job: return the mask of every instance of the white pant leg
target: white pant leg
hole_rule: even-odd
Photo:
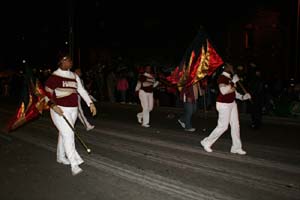
[[[231,104],[217,102],[216,104],[216,108],[218,112],[218,123],[216,127],[211,133],[208,137],[204,138],[204,144],[205,142],[208,146],[212,146],[221,135],[228,129],[231,112],[232,106]]]
[[[66,156],[63,144],[63,139],[61,135],[62,134],[58,134],[58,138],[57,149],[57,160],[60,161],[67,159]]]
[[[230,123],[231,129],[232,145],[231,149],[234,150],[241,150],[242,148],[242,146],[240,136],[240,129],[239,120],[237,104],[234,101],[234,104],[232,108],[231,113]]]
[[[62,140],[58,140],[58,146],[59,152],[57,152],[59,158],[64,157],[64,151],[66,155],[71,164],[71,166],[74,166],[82,163],[83,161],[79,154],[78,153],[75,148],[75,144],[74,133],[73,131],[65,121],[62,116],[60,116],[51,109],[50,112],[52,120],[54,124],[57,128],[58,130]],[[60,106],[64,113],[64,116],[68,119],[70,123],[74,126],[77,116],[78,112],[78,108],[76,107],[64,107]]]
[[[137,115],[141,116],[142,115],[143,126],[149,124],[150,118],[150,113],[153,108],[153,102],[154,104],[153,97],[153,93],[149,93],[145,92],[142,90],[139,91],[139,96],[141,104],[143,111]]]

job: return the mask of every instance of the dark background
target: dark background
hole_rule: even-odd
[[[82,1],[55,1],[10,1],[1,4],[1,51],[0,62],[1,68],[9,68],[18,67],[24,58],[28,64],[40,67],[55,66],[57,53],[62,49],[73,49],[75,63],[86,68],[103,60],[109,60],[114,56],[122,55],[132,61],[141,60],[146,57],[165,64],[176,65],[180,60],[184,52],[196,35],[200,26],[204,26],[218,51],[222,56],[230,59],[238,65],[252,61],[275,73],[283,72],[286,77],[292,75],[299,76],[299,62],[296,57],[299,41],[296,36],[297,30],[297,2],[280,0],[268,1],[251,0],[243,1],[159,1],[155,0],[135,1],[100,0]],[[244,36],[247,31],[249,46],[244,48]],[[70,35],[70,24],[74,28]]]

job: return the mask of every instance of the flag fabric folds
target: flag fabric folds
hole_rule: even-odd
[[[18,128],[26,123],[35,119],[41,115],[43,111],[49,109],[47,105],[46,100],[47,97],[45,92],[41,84],[36,78],[35,82],[32,77],[25,77],[25,85],[23,85],[25,91],[23,96],[22,101],[16,112],[11,119],[10,119],[6,128],[7,132],[10,132]]]
[[[200,29],[197,35],[187,50],[180,63],[171,73],[166,79],[173,84],[176,84],[180,91],[183,87],[187,87],[194,84],[207,76],[210,76],[216,69],[224,64],[223,60],[217,52],[213,46],[206,33],[203,29]]]

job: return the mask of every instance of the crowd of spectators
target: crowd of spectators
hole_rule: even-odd
[[[238,102],[240,112],[251,113],[253,109],[260,108],[259,112],[263,115],[267,115],[291,117],[300,117],[300,83],[292,78],[285,80],[279,75],[275,75],[270,78],[266,78],[262,67],[256,66],[253,62],[246,65],[235,65],[235,72],[240,76],[240,81],[252,96],[255,101],[255,106],[251,106],[249,102]],[[83,73],[82,77],[86,88],[91,95],[99,101],[108,101],[113,103],[132,104],[139,104],[139,100],[135,92],[135,88],[138,76],[142,69],[146,64],[131,64],[119,62],[116,66],[105,63],[99,63],[94,66],[82,68]],[[3,97],[11,97],[17,100],[21,98],[22,94],[22,85],[25,71],[21,70],[8,76],[0,76],[0,95]],[[179,99],[179,93],[176,86],[168,84],[164,81],[154,90],[155,106],[181,107],[182,103]],[[217,70],[213,75],[205,78],[201,83],[202,95],[198,101],[198,109],[214,110],[215,103],[218,90],[216,83],[216,78],[220,70]],[[169,75],[173,66],[161,66],[157,64],[152,66],[154,69],[156,77],[161,79]],[[50,69],[42,70],[33,69],[33,73],[43,83],[51,73]]]

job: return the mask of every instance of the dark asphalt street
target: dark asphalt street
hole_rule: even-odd
[[[241,113],[241,136],[244,148],[249,153],[245,156],[234,155],[229,153],[231,142],[229,130],[213,145],[214,153],[206,153],[199,144],[200,140],[208,135],[216,124],[216,116],[214,112],[204,113],[200,111],[193,117],[193,122],[198,131],[194,133],[188,133],[183,131],[176,121],[182,109],[166,108],[155,108],[151,115],[151,127],[146,129],[141,127],[136,120],[136,114],[140,109],[139,105],[127,105],[102,103],[98,105],[98,115],[94,118],[89,117],[91,122],[97,126],[88,133],[78,121],[75,128],[92,150],[92,154],[87,154],[79,142],[75,144],[85,162],[82,166],[84,171],[80,175],[73,177],[68,166],[64,166],[56,163],[56,140],[57,134],[47,111],[38,119],[8,134],[3,131],[0,134],[0,181],[1,185],[0,198],[5,200],[20,199],[44,199],[48,200],[73,199],[102,199],[158,200],[179,199],[252,199],[281,200],[300,199],[300,160],[299,129],[300,125],[297,120],[292,120],[264,117],[264,126],[258,130],[252,130],[249,126],[249,116]],[[0,107],[1,127],[4,127],[16,108],[15,104],[3,100]]]

